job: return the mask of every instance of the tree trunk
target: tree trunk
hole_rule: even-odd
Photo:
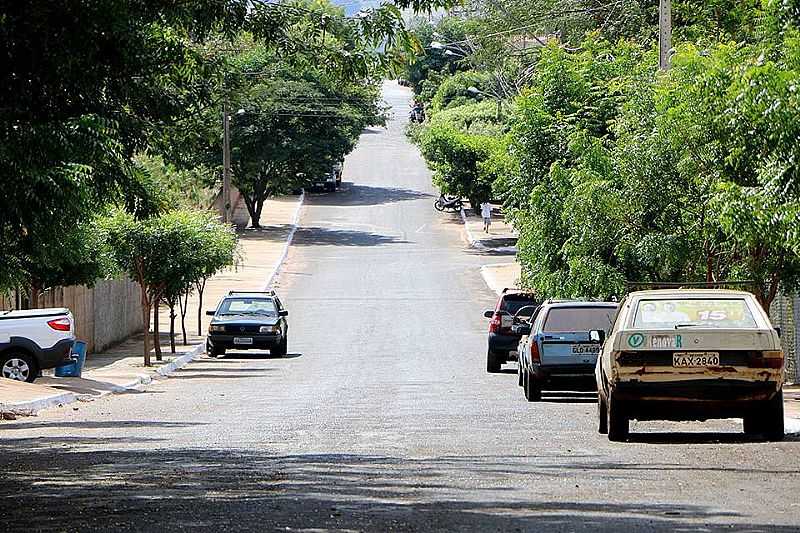
[[[251,219],[251,227],[256,228],[260,228],[260,214],[256,212],[255,203],[255,196],[252,200],[249,194],[244,194],[243,192],[242,197],[244,201]]]
[[[154,348],[157,361],[162,361],[162,355],[160,343],[159,318],[159,309],[160,297],[158,296],[154,298],[153,311],[153,334]]]
[[[146,289],[140,284],[143,321],[144,335],[144,345],[143,349],[144,365],[148,367],[151,366],[150,351],[150,331],[149,333],[150,324],[151,308]]]
[[[39,309],[39,297],[41,293],[41,289],[38,283],[32,283],[30,287],[30,291],[29,306],[30,309]]]
[[[203,278],[201,281],[196,284],[199,300],[198,305],[197,326],[198,332],[198,336],[202,336],[202,327],[203,305],[203,295],[207,279]]]
[[[190,289],[187,289],[185,293],[179,299],[180,310],[181,320],[181,328],[182,332],[183,344],[185,347],[187,344],[186,317],[188,310],[188,300],[190,292]]]
[[[176,354],[175,339],[175,320],[176,316],[175,309],[175,304],[174,300],[169,303],[170,315],[170,332],[169,330],[170,338],[170,350],[172,354]]]

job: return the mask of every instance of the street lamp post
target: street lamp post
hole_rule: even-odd
[[[660,0],[659,5],[659,66],[660,70],[665,71],[669,70],[670,66],[671,40],[671,0]]]
[[[228,223],[231,221],[231,164],[230,141],[230,116],[227,101],[223,105],[223,186],[222,190],[223,210],[223,222]]]

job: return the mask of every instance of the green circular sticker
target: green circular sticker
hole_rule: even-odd
[[[628,341],[629,346],[633,348],[637,348],[643,345],[645,339],[643,334],[636,333],[629,336]]]

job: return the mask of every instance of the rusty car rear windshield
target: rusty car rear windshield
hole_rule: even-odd
[[[674,298],[670,299],[643,299],[639,301],[634,318],[633,327],[637,329],[676,329],[697,327],[702,328],[737,329],[756,329],[758,326],[745,299],[741,298]]]

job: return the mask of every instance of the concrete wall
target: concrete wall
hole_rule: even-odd
[[[248,226],[250,219],[249,213],[241,193],[237,188],[232,186],[231,191],[232,218],[231,223],[240,228],[244,228]],[[215,197],[212,203],[212,209],[217,212],[220,216],[224,216],[224,205],[222,199],[222,192],[220,191]]]
[[[135,283],[127,280],[99,280],[92,289],[82,286],[58,287],[47,291],[39,298],[39,307],[65,307],[71,310],[75,318],[77,339],[87,341],[89,352],[99,352],[143,329],[142,311],[139,286]],[[13,308],[13,302],[0,298],[0,308],[5,309]]]

